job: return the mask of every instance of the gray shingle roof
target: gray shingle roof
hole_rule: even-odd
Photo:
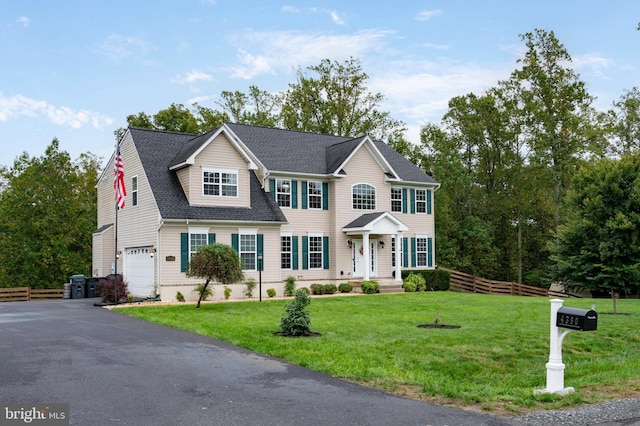
[[[367,225],[379,217],[385,214],[385,212],[379,212],[373,213],[364,214],[354,220],[348,224],[344,226],[345,229],[352,228],[359,228],[363,227]]]
[[[207,139],[195,135],[130,128],[131,135],[141,160],[162,217],[168,219],[214,220],[237,221],[286,222],[286,218],[273,199],[261,189],[260,183],[255,175],[251,173],[250,189],[251,193],[251,208],[231,207],[212,207],[190,206],[175,172],[169,170],[169,166],[180,152],[194,140],[198,140],[202,142]]]

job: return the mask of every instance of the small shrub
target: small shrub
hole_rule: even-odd
[[[257,284],[255,280],[256,279],[250,278],[246,283],[246,288],[244,292],[245,296],[249,298],[253,297],[253,292]]]
[[[351,292],[353,288],[351,284],[346,283],[342,283],[338,285],[338,290],[342,293],[349,293]]]
[[[425,279],[423,275],[419,273],[410,273],[403,281],[403,286],[405,289],[405,291],[426,291],[426,283]]]
[[[176,300],[180,302],[185,302],[185,299],[183,294],[179,291],[177,291],[176,296]]]
[[[224,286],[224,296],[225,300],[227,300],[229,299],[232,292],[232,289],[230,287],[226,286]]]
[[[111,274],[105,278],[99,280],[96,287],[97,294],[102,297],[102,301],[106,303],[114,302],[114,291],[116,280],[115,275]],[[118,298],[117,302],[127,300],[128,290],[128,283],[123,278],[122,274],[117,274],[117,294]]]
[[[308,289],[310,288],[305,287],[300,287],[302,288],[298,289],[303,291],[308,295],[312,294],[310,293],[312,292]]]
[[[294,294],[295,300],[285,306],[285,308],[287,315],[282,317],[280,323],[282,332],[294,336],[301,336],[308,335],[312,332],[310,327],[311,321],[310,314],[305,310],[311,301],[306,292],[299,288]]]
[[[214,295],[214,290],[213,290],[211,285],[210,285],[206,287],[208,288],[204,289],[204,284],[200,284],[193,289],[193,292],[198,292],[196,293],[200,294],[204,291],[203,295],[201,300],[205,301],[210,297]]]
[[[373,294],[377,293],[379,288],[379,284],[377,281],[371,280],[366,280],[362,282],[361,287],[363,293],[368,294]]]
[[[313,283],[315,284],[311,284],[310,289],[311,293],[314,295],[323,295],[325,292],[325,286],[322,284],[317,284]]]
[[[290,275],[291,276],[288,276],[285,282],[284,293],[285,296],[293,296],[295,291],[296,284],[295,281],[295,277]]]
[[[324,284],[325,294],[335,294],[338,290],[336,285],[334,284]]]
[[[128,294],[127,297],[128,304],[129,303],[133,303],[134,301],[134,296],[132,294]]]
[[[450,273],[446,271],[437,269],[435,270],[424,271],[427,282],[427,289],[434,291],[445,291],[449,290],[450,286]]]
[[[271,297],[275,297],[276,293],[276,290],[272,288],[270,288],[266,290],[268,297],[273,298]]]

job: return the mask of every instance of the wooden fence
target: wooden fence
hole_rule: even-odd
[[[455,291],[488,294],[516,295],[523,296],[539,296],[572,297],[568,294],[555,292],[551,293],[548,289],[513,282],[490,280],[446,268],[440,267],[437,268],[450,273],[451,278],[450,285],[450,290]]]
[[[63,289],[32,289],[28,287],[19,287],[17,288],[0,288],[0,302],[24,301],[50,299],[63,299]]]

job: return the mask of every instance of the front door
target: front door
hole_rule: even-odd
[[[353,240],[352,250],[353,260],[353,277],[364,277],[364,272],[367,267],[367,263],[364,256],[363,240]],[[377,276],[377,240],[370,240],[369,242],[370,246],[369,250],[370,264],[370,276]]]

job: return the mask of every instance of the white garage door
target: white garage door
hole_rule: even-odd
[[[129,293],[138,297],[148,297],[153,296],[154,282],[154,261],[149,251],[150,247],[142,248],[130,248],[125,250],[124,263],[124,277],[128,284]]]

